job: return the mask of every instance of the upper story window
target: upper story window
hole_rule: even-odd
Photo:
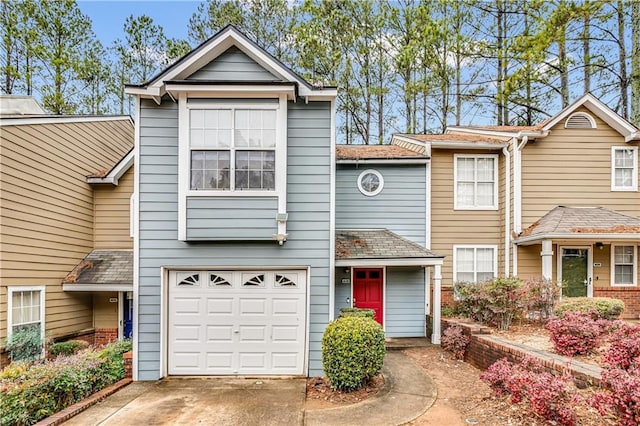
[[[477,283],[489,280],[493,278],[497,275],[497,248],[494,246],[454,246],[454,282],[466,282]]]
[[[498,159],[497,155],[471,155],[455,154],[454,159],[454,209],[483,210],[493,210],[497,209],[498,189],[497,185],[498,177]]]
[[[611,283],[615,286],[633,286],[637,285],[637,246],[633,245],[623,246],[614,246],[612,248],[612,253],[611,257],[612,261],[611,276]]]
[[[264,191],[275,191],[276,109],[253,109],[237,108],[203,109],[191,108],[189,112],[190,180],[190,190],[235,191],[251,190]]]
[[[638,191],[638,147],[612,147],[611,160],[611,191]]]
[[[21,330],[32,328],[36,328],[40,330],[43,336],[44,330],[44,287],[9,287],[9,291],[8,298],[9,302],[8,317],[8,334]]]

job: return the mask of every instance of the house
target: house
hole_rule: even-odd
[[[453,301],[452,284],[457,281],[478,281],[495,276],[542,277],[564,284],[563,297],[584,296],[602,296],[622,299],[626,305],[624,317],[637,319],[640,314],[640,296],[638,259],[640,240],[640,194],[638,190],[638,150],[640,134],[637,128],[619,116],[591,94],[586,94],[574,103],[538,126],[485,126],[449,127],[444,135],[395,135],[391,144],[427,153],[430,158],[429,180],[430,184],[427,219],[431,237],[426,246],[445,256],[442,274],[444,305]]]
[[[45,114],[32,99],[3,96],[0,124],[0,302],[0,340],[24,327],[39,327],[43,335],[58,340],[79,338],[98,343],[118,337],[118,329],[126,294],[114,287],[76,288],[67,288],[63,281],[92,251],[119,249],[132,253],[132,241],[129,230],[129,205],[133,187],[133,167],[122,171],[118,181],[103,185],[94,182],[90,176],[103,171],[108,174],[133,147],[133,123],[129,116],[54,116]],[[131,276],[126,290],[132,291]],[[7,355],[1,348],[3,364]]]
[[[432,342],[440,343],[440,306],[452,303],[454,281],[476,282],[499,276],[543,277],[568,283],[564,296],[616,295],[627,302],[627,315],[638,316],[637,291],[640,200],[637,193],[639,131],[589,94],[537,127],[451,127],[442,135],[395,135],[388,146],[335,146],[335,87],[314,87],[230,25],[145,83],[127,86],[126,91],[137,98],[136,122],[133,275],[134,379],[151,380],[173,375],[321,375],[321,339],[324,328],[345,306],[371,308],[389,337],[426,336],[426,315],[432,320]]]

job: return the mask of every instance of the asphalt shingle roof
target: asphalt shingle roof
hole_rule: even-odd
[[[443,257],[421,246],[386,229],[370,230],[345,229],[341,230],[336,230],[336,259],[382,259],[415,258],[441,258]]]
[[[574,207],[558,206],[550,211],[537,221],[523,231],[520,236],[521,237],[549,234],[600,234],[604,233],[613,234],[640,233],[640,218],[620,213],[600,207]]]
[[[63,283],[72,284],[132,284],[133,280],[133,252],[130,250],[94,250],[88,255],[63,279]]]
[[[484,143],[488,143],[500,145],[504,145],[507,141],[507,138],[494,137],[483,135],[460,133],[448,133],[446,134],[398,134],[397,136],[403,137],[423,142],[441,142],[448,143],[446,142],[465,143],[473,144]]]
[[[409,149],[395,145],[338,145],[336,148],[336,159],[340,160],[355,159],[363,160],[366,159],[387,159],[426,158],[424,155]]]

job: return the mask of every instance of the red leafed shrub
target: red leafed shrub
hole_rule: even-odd
[[[447,328],[443,333],[441,340],[442,348],[453,353],[456,359],[463,359],[470,340],[469,336],[465,335],[462,326],[455,325]]]
[[[480,375],[480,379],[485,382],[491,387],[494,396],[499,396],[509,394],[509,390],[507,388],[507,382],[512,375],[513,375],[514,365],[505,358],[502,358],[491,365]]]
[[[571,356],[588,353],[598,346],[600,338],[604,330],[608,328],[610,321],[599,319],[594,319],[593,313],[575,312],[566,312],[562,318],[553,318],[546,323],[546,327],[550,332],[550,338],[554,346],[554,350],[563,355]]]
[[[602,415],[611,414],[616,416],[620,426],[637,426],[640,422],[640,325],[632,325],[620,322],[616,323],[617,329],[609,336],[610,346],[603,354],[602,389],[588,400]]]
[[[640,424],[640,368],[634,368],[628,371],[616,368],[609,369],[605,368],[602,373],[602,384],[604,389],[598,392],[589,399],[590,404],[595,408],[603,415],[610,413],[617,417],[619,426],[636,426]]]
[[[480,377],[484,381],[488,383],[492,389],[495,396],[510,394],[512,403],[526,402],[531,412],[548,420],[564,425],[574,425],[576,417],[572,407],[578,402],[576,398],[571,396],[570,391],[567,385],[570,379],[569,377],[558,377],[544,370],[537,360],[533,358],[525,358],[521,364],[512,364],[507,359],[503,358],[490,366]]]
[[[603,353],[602,360],[606,367],[611,368],[617,368],[627,370],[634,368],[640,368],[640,324],[633,325],[620,321],[616,323],[614,331],[608,337],[610,344],[609,348]]]

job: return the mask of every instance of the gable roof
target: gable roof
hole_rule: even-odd
[[[126,84],[125,93],[146,97],[157,98],[163,96],[166,92],[166,82],[180,82],[222,54],[233,45],[249,57],[283,82],[297,83],[300,96],[307,97],[318,97],[334,98],[337,94],[337,90],[332,87],[321,88],[313,86],[296,73],[254,42],[232,25],[228,25],[220,31],[152,78],[148,81],[141,84]]]
[[[567,118],[577,110],[582,107],[587,109],[624,137],[626,142],[640,140],[640,131],[632,124],[614,111],[597,98],[590,93],[587,93],[570,105],[555,115],[534,126],[452,126],[447,129],[446,133],[465,133],[481,135],[514,137],[519,138],[526,136],[534,138],[543,138],[548,136],[550,130],[561,121]]]
[[[602,207],[580,207],[558,206],[550,211],[523,231],[515,241],[517,243],[531,242],[546,239],[561,238],[565,239],[580,238],[604,238],[611,239],[640,238],[640,218],[610,210]]]

